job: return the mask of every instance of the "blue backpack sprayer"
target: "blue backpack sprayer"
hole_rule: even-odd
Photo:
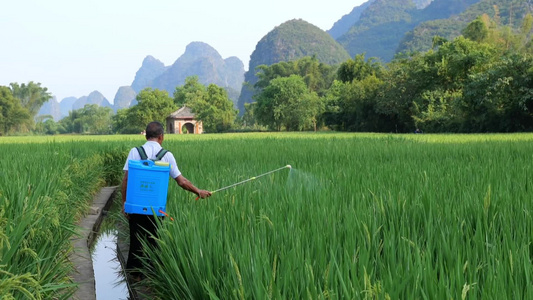
[[[128,181],[125,208],[125,212],[129,213],[150,215],[155,214],[159,216],[166,215],[166,206],[168,190],[168,180],[171,167],[168,162],[159,161],[167,151],[163,149],[158,154],[155,160],[147,160],[144,151],[141,146],[136,148],[141,156],[141,160],[135,161],[131,159],[128,163]],[[213,191],[211,193],[219,192],[238,185],[242,184],[287,168],[292,169],[291,164],[262,174]],[[197,196],[196,200],[200,199]]]

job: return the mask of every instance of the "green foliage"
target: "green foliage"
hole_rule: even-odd
[[[176,88],[174,95],[174,102],[180,107],[185,106],[190,107],[195,114],[197,119],[201,120],[204,128],[206,132],[222,132],[227,131],[233,127],[237,112],[233,107],[233,103],[229,98],[226,90],[212,83],[207,87],[200,83],[197,77],[187,77],[185,84]]]
[[[126,109],[118,109],[115,115],[113,115],[112,120],[112,124],[113,132],[117,133],[126,134],[137,134],[143,130],[138,127],[139,126],[133,125],[131,124],[129,119],[128,118],[129,108],[124,108]]]
[[[399,44],[396,50],[396,54],[404,53],[425,52],[433,48],[433,37],[438,36],[442,37],[445,39],[450,40],[460,35],[463,28],[464,28],[465,24],[454,19],[440,19],[438,20],[426,21],[405,34]]]
[[[378,111],[387,114],[391,114],[396,119],[397,125],[401,131],[409,131],[409,128],[420,127],[424,130],[441,131],[460,131],[465,130],[461,125],[464,121],[461,117],[462,101],[466,86],[470,81],[472,75],[484,71],[489,68],[494,61],[498,59],[498,53],[494,47],[486,44],[481,44],[459,37],[453,41],[444,43],[435,51],[430,51],[424,55],[420,55],[405,59],[400,59],[390,64],[390,71],[385,81],[383,97],[379,102]]]
[[[463,118],[469,129],[474,132],[493,131],[502,131],[506,132],[527,131],[533,130],[533,57],[515,54],[509,56],[505,56],[498,60],[493,67],[474,75],[465,90],[464,101],[462,105]]]
[[[323,111],[323,105],[316,93],[309,90],[303,78],[298,75],[291,75],[288,77],[279,77],[271,80],[269,85],[262,90],[256,97],[256,106],[254,110],[254,114],[260,124],[267,126],[272,129],[279,131],[283,128],[288,131],[309,129],[316,126],[318,115]]]
[[[522,21],[520,28],[516,30],[508,26],[502,26],[498,25],[499,22],[495,17],[492,21],[488,15],[484,14],[472,22],[463,30],[463,34],[465,37],[478,42],[482,42],[490,44],[498,48],[502,52],[511,51],[509,52],[528,53],[533,54],[529,46],[531,43],[531,31],[533,24],[533,17],[531,14],[527,14]]]
[[[43,104],[52,98],[46,87],[41,87],[41,84],[31,81],[27,84],[11,83],[9,88],[7,87],[0,86],[0,134],[15,133],[26,133],[33,129],[34,125],[34,118]]]
[[[69,116],[66,117],[59,121],[59,124],[65,128],[66,132],[72,133],[95,134],[108,134],[112,132],[112,122],[113,110],[108,107],[101,107],[95,104],[86,104],[83,108],[69,112]]]
[[[206,89],[205,85],[201,84],[197,76],[191,76],[186,78],[184,85],[176,87],[174,94],[174,103],[179,107],[181,107],[193,102],[200,101],[205,97]]]
[[[297,130],[312,129],[316,130],[318,126],[324,122],[320,115],[323,112],[324,106],[323,100],[315,97],[317,96],[321,98],[326,94],[332,83],[335,77],[336,68],[320,62],[315,56],[311,57],[306,57],[293,61],[276,63],[269,66],[264,65],[257,67],[258,71],[257,75],[259,79],[255,85],[256,92],[260,93],[271,84],[274,79],[281,78],[287,78],[293,75],[296,75],[303,79],[307,88],[311,93],[312,97],[303,99],[300,105],[307,106],[303,111],[296,112],[301,119],[297,122],[302,124],[297,126]],[[250,109],[255,109],[259,106],[254,104],[253,106],[245,106],[248,121],[245,123],[252,125],[256,122],[249,119],[257,114]],[[267,125],[266,119],[258,124]],[[295,130],[296,128],[290,129]]]
[[[326,124],[335,130],[368,132],[373,131],[382,131],[382,126],[387,122],[377,113],[376,104],[377,94],[383,84],[382,80],[377,77],[373,74],[369,74],[363,78],[349,82],[336,81],[326,98],[327,100],[325,116]]]
[[[237,113],[233,106],[233,102],[228,97],[226,90],[214,84],[210,84],[207,88],[205,96],[203,98],[187,103],[196,114],[198,119],[202,120],[204,129],[208,132],[223,132],[231,129],[235,120]]]
[[[371,58],[365,61],[365,54],[357,55],[340,66],[337,72],[337,80],[326,97],[326,109],[324,117],[327,125],[337,130],[352,131],[379,131],[383,130],[383,126],[386,122],[377,111],[377,95],[383,83],[382,81],[385,71],[382,64]]]
[[[41,87],[42,84],[31,81],[27,84],[10,83],[10,86],[14,97],[20,100],[22,106],[27,109],[31,116],[35,117],[42,105],[46,102],[52,98],[46,87]]]
[[[71,278],[74,270],[70,256],[73,252],[71,241],[75,236],[80,217],[85,214],[90,202],[103,183],[102,176],[104,168],[104,162],[109,163],[110,159],[102,160],[102,153],[111,152],[108,143],[73,141],[70,135],[67,142],[56,142],[56,137],[48,139],[22,138],[10,140],[4,139],[0,143],[0,150],[3,154],[0,158],[0,299],[71,299],[77,285]],[[126,155],[123,149],[121,163]]]
[[[383,72],[383,67],[381,63],[377,62],[375,58],[371,58],[365,61],[365,54],[360,54],[355,56],[353,60],[351,59],[341,64],[337,72],[337,79],[343,82],[351,82],[355,80],[359,81],[369,76],[373,75],[377,77],[381,77]]]
[[[0,134],[7,134],[20,127],[26,124],[30,121],[30,114],[27,109],[22,106],[20,100],[14,97],[11,90],[8,87],[0,86]]]
[[[492,17],[494,24],[491,24],[492,27],[507,27],[509,33],[521,31],[521,26],[529,20],[527,15],[531,13],[531,5],[528,1],[504,0],[483,0],[479,1],[467,1],[470,5],[461,13],[457,16],[453,16],[447,19],[428,21],[421,24],[405,35],[398,47],[397,52],[406,53],[431,50],[431,38],[436,35],[441,36],[449,40],[451,40],[460,35],[462,30],[471,22],[484,15]],[[531,40],[529,35],[528,39],[522,40],[526,43]]]
[[[292,61],[275,63],[269,66],[265,65],[258,66],[256,74],[258,78],[255,88],[259,91],[269,85],[271,80],[280,77],[288,77],[291,75],[298,75],[302,77],[310,91],[315,92],[320,95],[324,94],[327,89],[331,86],[335,76],[335,68],[327,64],[322,63],[314,56],[312,57],[304,57],[300,59]]]
[[[128,128],[136,128],[138,132],[142,131],[146,126],[149,123],[153,121],[158,121],[166,125],[166,118],[173,112],[178,109],[172,98],[168,94],[166,91],[156,89],[146,88],[139,92],[139,93],[136,97],[138,104],[128,109],[127,118]]]
[[[254,103],[245,103],[245,111],[242,118],[243,124],[245,127],[252,128],[256,125],[256,118],[254,114],[255,106],[256,106],[256,102],[252,102]]]
[[[508,31],[506,27],[499,27],[485,14],[464,29],[465,37],[461,36],[451,41],[437,36],[433,38],[433,49],[425,53],[414,53],[410,55],[401,55],[385,66],[373,59],[365,60],[365,55],[359,55],[341,64],[337,71],[337,80],[332,86],[329,82],[318,86],[329,86],[328,90],[316,89],[309,82],[321,82],[316,80],[306,80],[309,90],[319,90],[322,97],[318,111],[323,113],[315,118],[317,123],[323,122],[332,129],[347,131],[411,132],[416,128],[431,132],[506,132],[531,130],[530,72],[533,67],[531,55],[519,55],[526,44],[524,40],[533,26],[533,18],[525,17],[520,34]],[[255,88],[262,91],[256,98],[257,102],[247,114],[247,118],[255,118],[259,123],[275,130],[288,129],[295,130],[294,126],[281,121],[292,106],[285,104],[296,98],[296,84],[278,81],[294,74],[306,74],[299,69],[300,60],[260,67],[259,78]],[[309,78],[316,78],[321,72],[311,72]],[[294,117],[301,112],[290,112]]]
[[[45,115],[37,117],[37,122],[35,126],[35,132],[39,134],[53,135],[59,133],[66,133],[66,131],[62,125],[54,121],[51,115]]]
[[[483,42],[487,40],[489,35],[489,25],[487,21],[486,21],[488,16],[484,15],[484,18],[480,17],[476,18],[475,20],[470,23],[463,29],[462,34],[464,37],[477,42]]]

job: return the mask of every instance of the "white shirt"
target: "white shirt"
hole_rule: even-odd
[[[162,157],[161,161],[167,162],[171,165],[170,173],[170,177],[174,178],[174,179],[178,177],[181,173],[178,168],[176,161],[172,153],[169,151]],[[144,149],[149,160],[150,159],[155,159],[157,154],[162,148],[160,144],[154,141],[147,141],[143,146]],[[132,148],[129,153],[125,164],[123,170],[128,172],[128,160],[142,160],[136,148]]]

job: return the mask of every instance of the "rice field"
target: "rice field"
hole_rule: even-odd
[[[214,190],[290,164],[292,167],[215,194],[211,198],[195,201],[195,196],[170,183],[167,211],[175,221],[166,218],[161,227],[159,248],[150,250],[146,283],[159,299],[512,299],[533,298],[533,234],[531,178],[533,155],[533,134],[483,135],[413,135],[322,133],[255,133],[191,136],[165,136],[164,147],[174,153],[183,174],[200,188]],[[143,143],[143,136],[61,137],[46,138],[0,138],[0,172],[0,223],[7,224],[29,223],[17,231],[8,226],[0,226],[0,296],[13,295],[17,298],[40,289],[44,298],[65,294],[71,291],[65,272],[54,275],[53,259],[62,259],[61,254],[41,253],[40,243],[52,238],[42,233],[36,243],[30,230],[35,226],[42,232],[63,226],[68,236],[76,219],[61,213],[67,206],[74,216],[83,210],[84,201],[73,196],[82,191],[88,193],[117,175],[130,148]],[[71,185],[62,184],[70,175],[83,176],[74,168],[81,165],[95,173],[69,181],[83,184],[74,191]],[[18,253],[18,260],[6,258],[15,243],[25,244],[37,254]],[[58,253],[69,252],[68,248],[58,248]]]

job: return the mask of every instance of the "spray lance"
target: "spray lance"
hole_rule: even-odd
[[[280,171],[289,168],[287,169],[292,169],[292,166],[290,165],[286,165],[286,166],[267,172],[260,175],[258,175],[242,181],[240,182],[235,183],[225,187],[217,189],[218,190],[211,191],[212,194],[218,192],[237,186],[254,180],[261,177]],[[198,197],[195,199],[197,200],[200,198]]]

